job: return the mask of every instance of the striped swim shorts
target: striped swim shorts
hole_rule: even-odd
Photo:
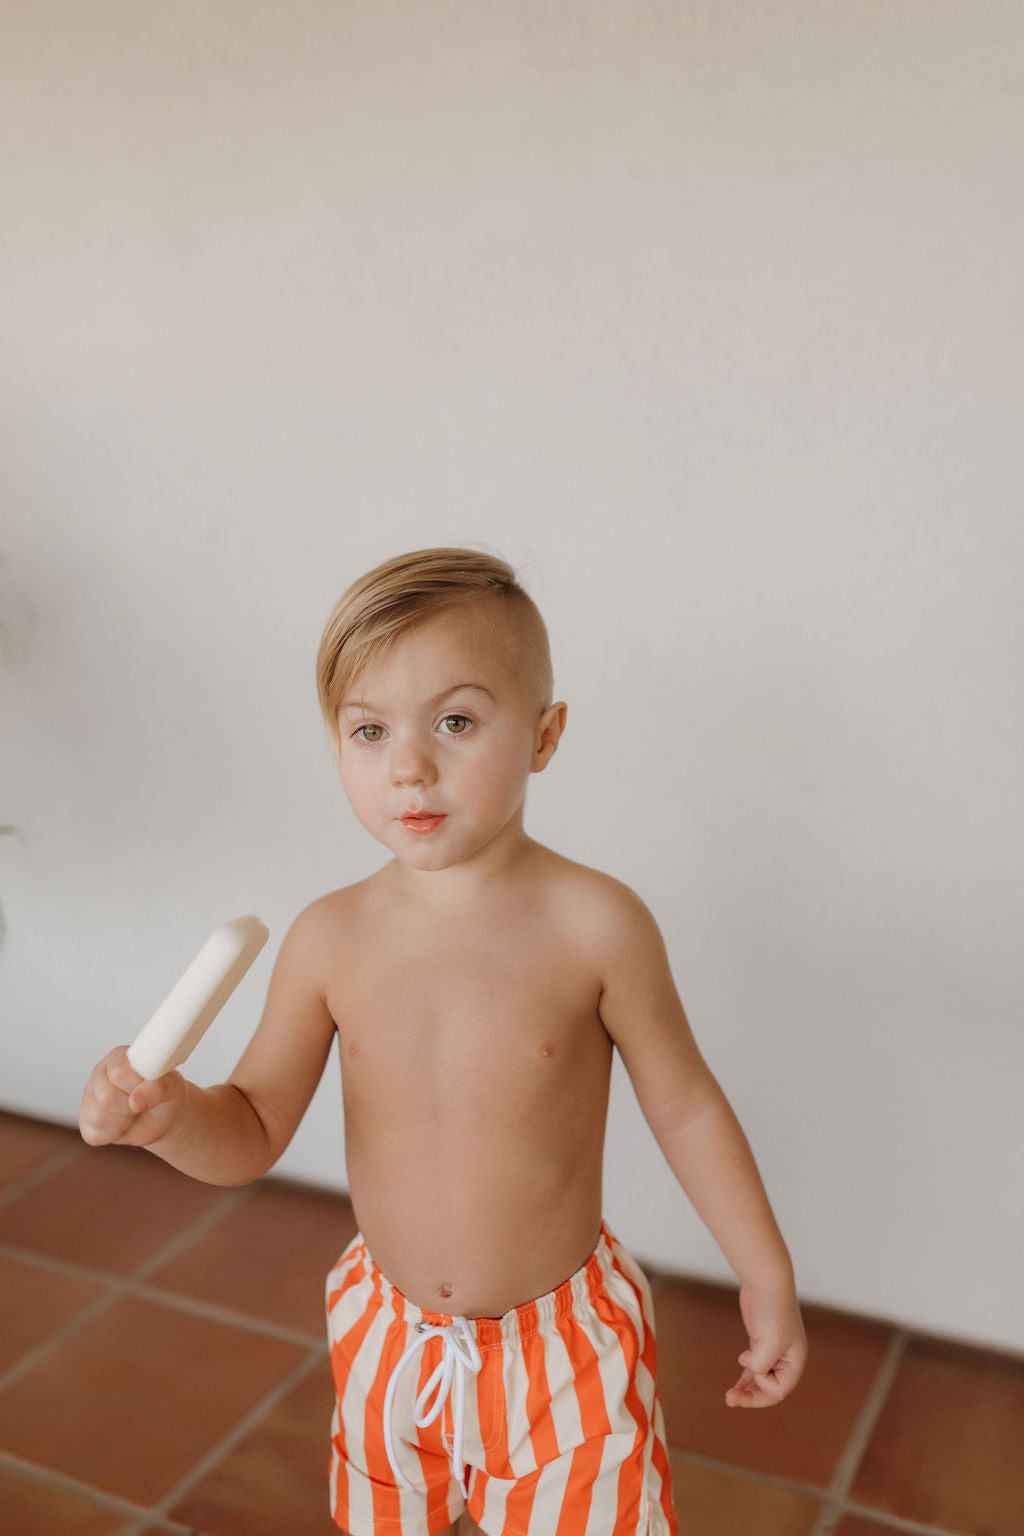
[[[349,1536],[437,1536],[466,1509],[486,1536],[676,1536],[661,1404],[656,1390],[653,1309],[647,1277],[604,1222],[595,1249],[582,1267],[556,1289],[497,1318],[467,1318],[421,1310],[383,1276],[358,1232],[327,1278],[328,1333],[337,1399],[333,1416],[330,1467],[331,1515]]]

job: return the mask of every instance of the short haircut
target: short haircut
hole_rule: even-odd
[[[398,638],[437,613],[454,608],[487,608],[492,619],[497,605],[513,641],[528,690],[541,710],[552,701],[553,679],[547,630],[538,608],[519,583],[513,567],[496,556],[461,547],[438,547],[409,552],[383,562],[355,581],[340,598],[326,624],[319,645],[316,667],[319,702],[335,756],[341,747],[337,713],[355,676],[384,657]]]

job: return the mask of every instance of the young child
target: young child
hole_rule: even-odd
[[[799,1380],[807,1351],[791,1265],[742,1129],[694,1042],[653,916],[630,887],[534,842],[523,829],[527,779],[548,766],[566,723],[566,703],[554,700],[547,636],[540,614],[505,562],[465,548],[421,549],[378,566],[346,591],[325,628],[316,665],[320,701],[346,794],[360,822],[393,856],[375,875],[315,900],[296,917],[280,948],[259,1027],[227,1083],[203,1090],[175,1071],[145,1083],[116,1048],[92,1071],[79,1116],[86,1142],[140,1145],[201,1181],[237,1185],[265,1174],[289,1143],[339,1037],[349,1189],[360,1229],[327,1279],[328,1329],[336,1391],[330,1467],[331,1515],[351,1536],[453,1536],[464,1507],[486,1536],[610,1536],[677,1532],[655,1368],[654,1318],[646,1276],[602,1219],[602,1153],[613,1048],[618,1048],[660,1149],[741,1282],[740,1307],[750,1342],[727,1404],[755,1408],[780,1402]]]

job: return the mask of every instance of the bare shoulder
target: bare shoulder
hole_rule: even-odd
[[[323,998],[326,976],[326,958],[332,947],[332,936],[336,936],[340,928],[337,907],[332,900],[333,893],[313,900],[301,909],[292,920],[281,941],[271,983],[272,991],[287,984],[292,988],[302,987],[307,992]]]
[[[337,921],[340,914],[337,898],[344,892],[332,892],[316,898],[299,911],[292,921],[286,938],[297,944],[307,943],[314,944],[318,938],[322,938]]]
[[[544,849],[548,861],[544,873],[553,902],[567,915],[585,946],[606,963],[624,950],[641,943],[660,946],[661,936],[654,916],[640,895],[624,881],[604,872]]]
[[[588,918],[615,924],[635,920],[637,916],[650,912],[641,897],[626,883],[605,872],[545,849],[546,865],[545,876],[561,898],[582,905]]]
[[[302,909],[294,920],[293,927],[301,927],[303,932],[325,939],[331,938],[336,940],[364,911],[368,902],[373,899],[374,876],[353,884],[331,891],[315,899]]]
[[[308,922],[331,922],[345,916],[348,912],[357,908],[365,893],[372,885],[373,877],[330,891],[312,901],[300,912],[299,917],[304,917],[309,913]]]

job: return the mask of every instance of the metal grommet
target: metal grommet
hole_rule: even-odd
[[[424,1321],[421,1320],[416,1322],[415,1329],[418,1333],[423,1333],[427,1326]]]

